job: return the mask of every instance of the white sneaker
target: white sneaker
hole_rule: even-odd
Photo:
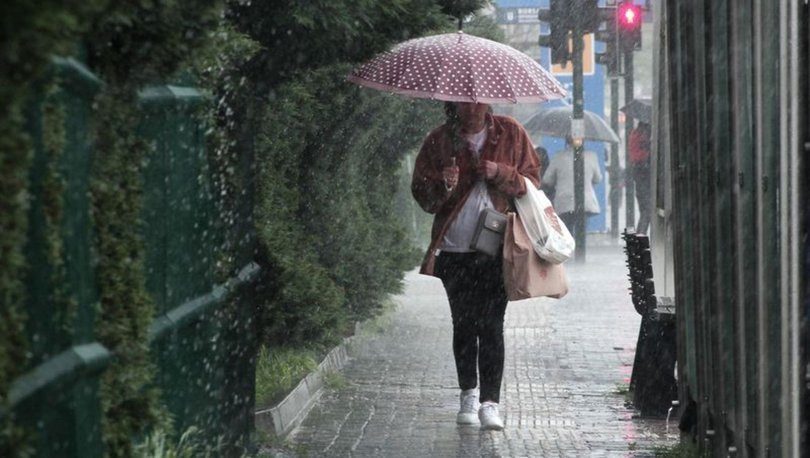
[[[460,409],[457,416],[457,424],[465,425],[476,424],[478,423],[478,417],[476,414],[478,411],[478,395],[475,389],[468,389],[470,390],[465,390],[460,393]]]
[[[483,403],[478,411],[478,415],[482,429],[487,430],[495,430],[499,431],[504,429],[503,422],[498,413],[498,404],[490,401],[487,401]]]

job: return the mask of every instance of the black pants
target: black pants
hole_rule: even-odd
[[[651,217],[652,204],[650,200],[651,189],[650,188],[651,182],[649,161],[642,164],[635,164],[631,166],[631,175],[633,179],[635,190],[635,195],[639,208],[639,219],[635,229],[636,233],[647,233]]]
[[[576,231],[575,224],[576,220],[574,211],[569,213],[562,213],[558,214],[559,217],[563,222],[568,229],[572,236],[576,237]],[[585,221],[586,233],[587,231],[587,226],[589,218],[598,214],[599,213],[595,213],[585,212]]]
[[[435,270],[436,275],[443,281],[450,305],[453,325],[453,349],[460,389],[465,390],[475,388],[478,384],[478,372],[480,372],[480,402],[488,401],[499,402],[504,363],[504,349],[503,324],[507,301],[502,278],[502,262],[500,257],[496,258],[477,253],[444,253],[439,254]]]

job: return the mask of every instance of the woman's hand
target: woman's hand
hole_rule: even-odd
[[[499,167],[497,163],[491,161],[485,160],[478,163],[478,173],[486,179],[491,180],[497,176],[499,172]]]

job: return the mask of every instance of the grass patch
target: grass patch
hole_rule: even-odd
[[[683,441],[671,446],[659,446],[654,448],[653,451],[655,457],[666,458],[694,458],[701,457],[694,443],[690,441]]]
[[[134,446],[134,456],[138,458],[209,458],[220,456],[224,446],[220,438],[213,444],[207,442],[201,431],[198,428],[191,426],[175,441],[167,431],[160,429],[151,432],[139,443]]]
[[[615,388],[613,392],[614,394],[626,396],[630,393],[629,386],[629,384],[621,384],[617,383]]]
[[[346,388],[351,384],[347,377],[343,374],[339,372],[335,371],[328,371],[323,374],[323,379],[324,385],[327,389],[332,390],[341,390]]]
[[[287,438],[281,438],[263,431],[255,431],[253,438],[253,442],[260,448],[251,458],[281,458],[304,457],[309,457],[308,447],[304,444],[297,444],[291,443]]]
[[[616,395],[624,397],[624,403],[625,407],[629,408],[633,408],[633,393],[630,389],[630,385],[625,383],[617,383],[615,389],[611,392]]]
[[[284,348],[269,350],[265,347],[261,347],[258,357],[256,371],[256,405],[262,407],[272,405],[280,401],[308,374],[319,367],[314,357],[314,353],[308,350]]]

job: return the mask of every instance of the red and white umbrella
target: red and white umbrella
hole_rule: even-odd
[[[413,39],[399,44],[352,71],[347,80],[364,86],[413,97],[458,102],[497,103],[530,103],[563,98],[567,94],[560,83],[546,70],[527,55],[507,45],[458,32]]]

